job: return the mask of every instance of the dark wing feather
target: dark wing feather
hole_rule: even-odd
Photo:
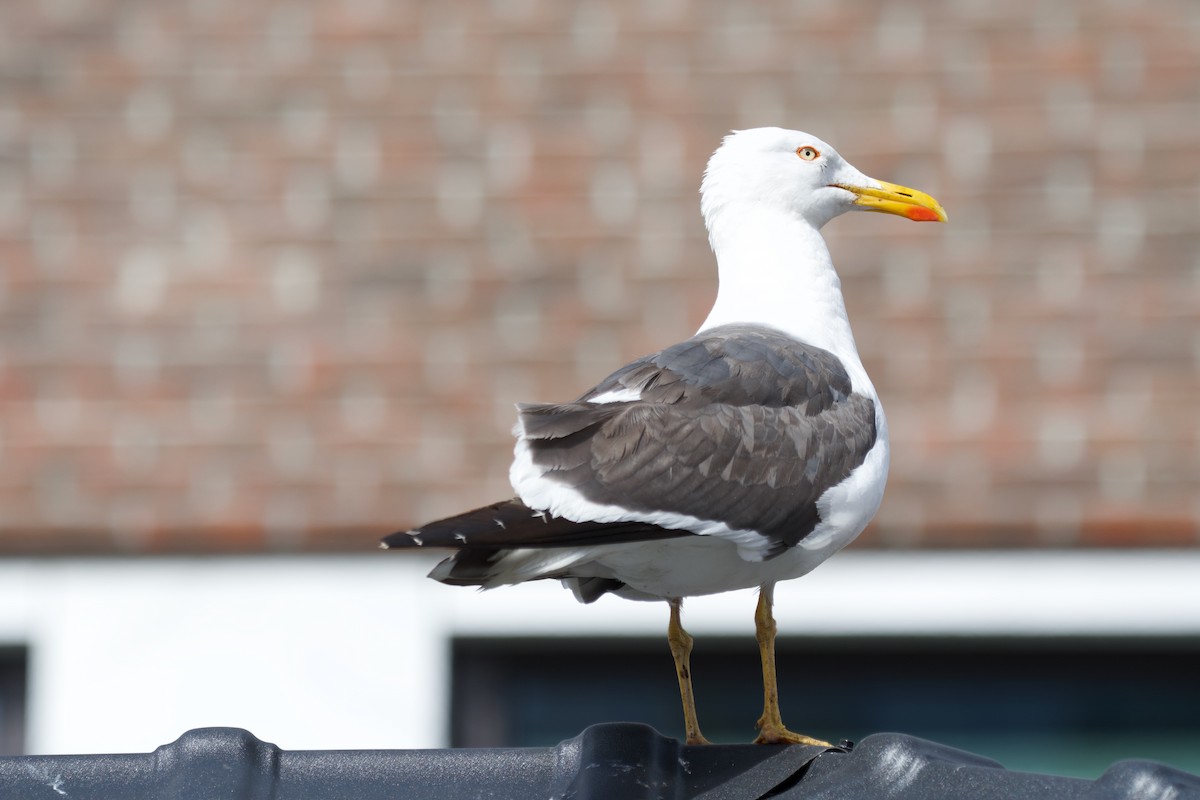
[[[644,541],[694,535],[688,532],[639,523],[578,523],[532,510],[514,498],[430,523],[414,530],[392,534],[383,539],[383,546],[389,549],[418,548],[451,548],[457,551],[433,571],[439,581],[450,585],[477,586],[486,584],[491,578],[494,565],[506,553],[513,549],[527,547],[574,547]],[[576,593],[583,602],[592,602],[607,592],[615,591],[624,585],[621,581],[602,577],[572,579]]]
[[[545,477],[573,487],[591,502],[620,506],[649,515],[663,510],[721,522],[734,529],[755,531],[768,539],[768,555],[776,555],[806,537],[820,521],[816,500],[860,465],[876,440],[874,400],[853,393],[850,379],[840,361],[828,351],[800,343],[770,328],[738,325],[714,329],[622,368],[573,404],[522,406],[519,411],[535,464],[545,469]],[[640,391],[641,400],[592,405],[587,399],[622,389]]]
[[[611,544],[693,535],[685,531],[670,530],[641,523],[578,523],[532,510],[515,498],[499,502],[451,517],[429,523],[413,530],[391,534],[381,541],[387,549],[414,548],[450,548],[493,552],[523,547],[557,547]]]

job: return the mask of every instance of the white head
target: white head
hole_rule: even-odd
[[[895,214],[919,221],[946,221],[945,212],[933,198],[921,192],[870,178],[843,159],[828,143],[807,133],[771,127],[736,131],[727,136],[708,162],[701,188],[701,208],[709,229],[724,210],[732,206],[759,205],[801,217],[817,229],[836,216],[853,209],[868,210]]]

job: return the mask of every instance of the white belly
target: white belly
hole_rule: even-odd
[[[840,544],[821,549],[792,548],[773,559],[762,561],[748,561],[739,556],[736,545],[717,537],[698,536],[645,543],[632,548],[615,546],[607,553],[598,553],[578,572],[588,573],[588,566],[601,568],[602,572],[624,582],[627,586],[616,593],[623,597],[646,600],[693,596],[750,588],[802,576],[833,554]]]

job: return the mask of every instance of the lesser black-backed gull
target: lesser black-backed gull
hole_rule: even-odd
[[[837,275],[819,229],[850,209],[883,212],[919,221],[946,221],[937,201],[921,192],[867,177],[814,135],[776,128],[761,128],[729,134],[708,162],[701,188],[701,208],[720,273],[715,307],[694,337],[619,369],[572,403],[518,405],[515,457],[509,475],[517,497],[385,538],[386,548],[451,548],[457,551],[430,573],[445,584],[491,587],[547,578],[559,579],[584,603],[609,593],[633,599],[669,602],[668,638],[679,678],[688,743],[703,743],[692,695],[689,662],[692,640],[680,624],[681,598],[754,587],[760,588],[755,618],[764,682],[764,708],[756,742],[825,744],[785,729],[779,714],[774,651],[773,590],[776,582],[802,576],[855,538],[873,517],[882,499],[889,459],[887,422],[875,390],[857,353]]]

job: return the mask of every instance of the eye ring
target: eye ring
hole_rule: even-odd
[[[814,161],[822,155],[815,147],[805,145],[797,148],[796,153],[802,160],[809,161]]]

